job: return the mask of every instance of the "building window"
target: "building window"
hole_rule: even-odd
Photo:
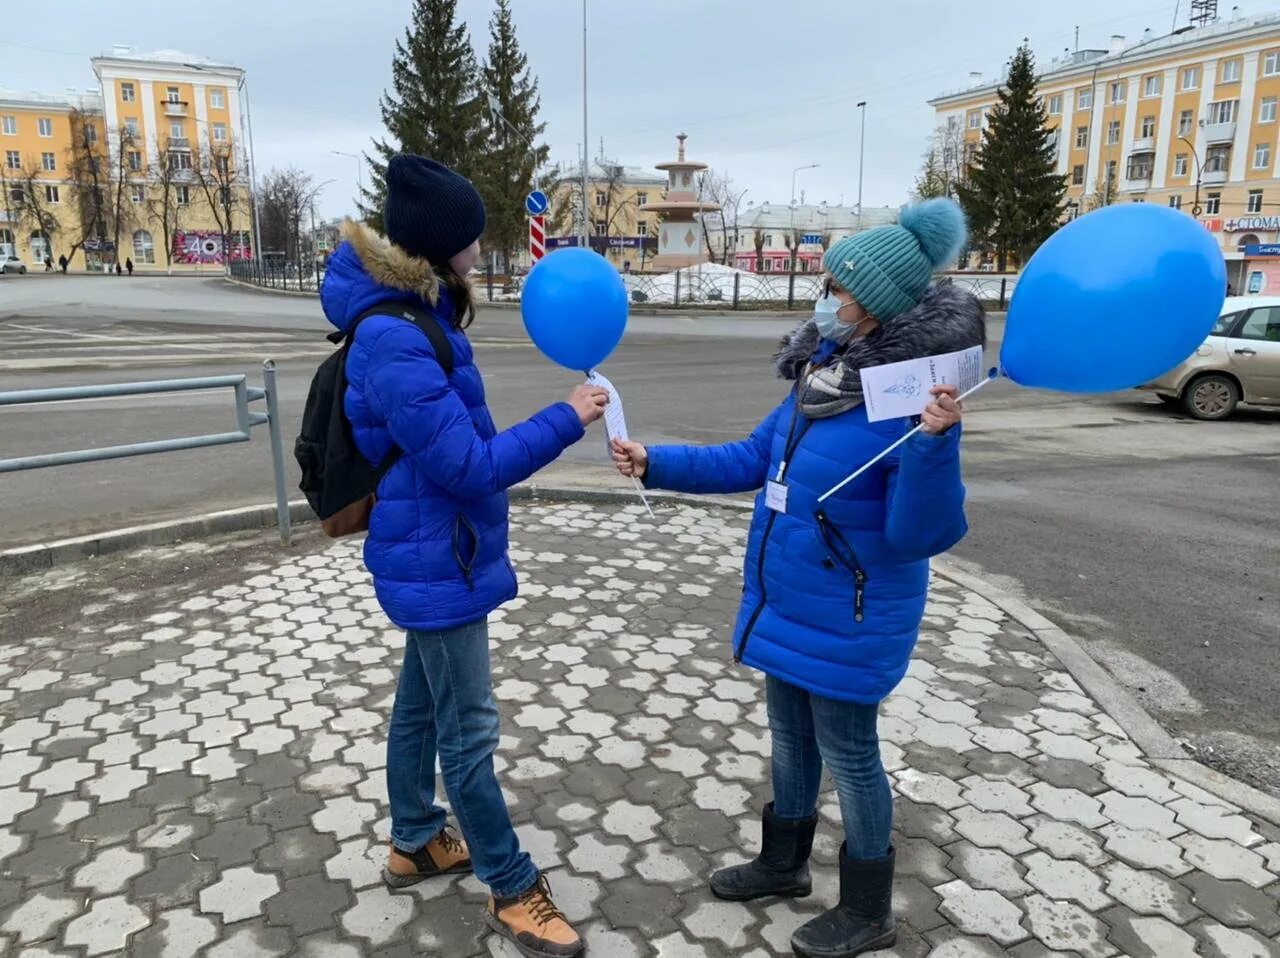
[[[185,131],[182,122],[172,122],[171,124],[170,135],[172,139],[185,139]]]
[[[967,125],[970,130],[975,130],[981,128],[982,114],[979,110],[969,111],[967,118],[968,122]]]
[[[954,116],[950,116],[947,120],[947,128],[949,132],[955,132],[959,129],[960,121],[958,117]]]
[[[1205,212],[1210,215],[1219,215],[1221,210],[1221,193],[1217,192],[1209,192],[1207,196],[1205,207]]]
[[[1075,140],[1075,148],[1085,148],[1088,144],[1088,126],[1081,126],[1077,128]]]
[[[1151,180],[1154,155],[1150,153],[1133,154],[1129,159],[1126,175],[1129,180]]]
[[[1058,115],[1062,114],[1063,100],[1062,94],[1055,94],[1050,97],[1049,102],[1048,111],[1050,115]]]
[[[1180,210],[1182,207],[1182,198],[1181,194],[1174,194],[1169,197],[1168,204],[1170,208]]]
[[[148,230],[140,229],[133,233],[133,248],[135,262],[142,264],[155,264],[155,253],[152,235]]]
[[[1106,141],[1108,145],[1113,145],[1119,143],[1121,138],[1121,123],[1117,120],[1112,120],[1108,126],[1107,137]]]
[[[127,117],[124,122],[124,127],[128,135],[133,136],[137,136],[139,129],[138,119],[134,117]]]
[[[224,186],[218,188],[217,199],[218,205],[224,209],[228,208],[231,204],[231,193],[229,188]]]
[[[37,263],[42,262],[50,255],[50,248],[47,236],[42,230],[35,230],[30,235],[30,245],[32,257]]]
[[[1071,221],[1078,218],[1080,207],[1078,203],[1073,201],[1067,203],[1066,208],[1066,220]]]
[[[1217,173],[1228,173],[1230,162],[1230,145],[1220,145],[1211,147],[1207,151],[1203,171]]]
[[[606,221],[602,219],[594,221],[593,227],[595,235],[606,235],[608,230]]]
[[[227,126],[223,123],[214,123],[212,128],[213,130],[213,138],[215,142],[226,142],[227,138]]]
[[[133,82],[122,82],[120,90],[122,102],[134,102],[136,98],[135,88]]]
[[[97,142],[98,135],[96,125],[91,123],[85,125],[84,130],[85,140],[87,144],[93,144]]]
[[[764,246],[767,248],[772,248],[774,244],[773,243],[773,234],[765,234],[764,239]]]
[[[1152,116],[1147,116],[1142,119],[1141,134],[1141,138],[1146,139],[1154,138],[1155,133],[1156,121],[1156,117]]]
[[[648,200],[648,196],[646,192],[640,192],[636,194],[636,203],[638,207],[643,207],[647,205]]]
[[[648,230],[648,223],[645,221],[639,221],[637,224],[637,236],[646,237],[649,235]]]
[[[1188,176],[1188,154],[1176,154],[1174,161],[1173,175],[1176,177]]]
[[[128,155],[128,166],[130,171],[137,172],[142,169],[142,156],[141,152],[135,151],[131,151]]]
[[[1226,83],[1239,82],[1241,74],[1241,60],[1237,59],[1226,60],[1222,63],[1221,78],[1221,82]]]
[[[179,185],[175,187],[175,197],[178,206],[185,206],[189,205],[190,199],[189,187],[185,185]]]
[[[5,166],[11,170],[17,170],[21,168],[21,156],[19,151],[15,150],[7,150],[5,155],[6,161]]]
[[[178,86],[170,86],[166,88],[166,101],[169,103],[180,103],[180,92]]]
[[[1235,122],[1237,114],[1238,100],[1224,100],[1211,103],[1209,109],[1208,124],[1223,124]]]
[[[1079,186],[1083,185],[1084,181],[1084,166],[1081,164],[1077,164],[1073,166],[1072,173],[1072,185]]]
[[[605,191],[597,191],[595,195],[595,204],[597,208],[602,208],[606,206],[607,198]]]
[[[1162,89],[1162,77],[1158,74],[1144,77],[1143,90],[1143,97],[1147,98],[1160,96]]]
[[[1201,71],[1199,66],[1192,66],[1183,70],[1182,77],[1181,89],[1185,91],[1195,90],[1199,87]]]
[[[54,185],[45,185],[45,194],[46,202],[52,204],[56,204],[60,202],[59,186]]]
[[[45,138],[51,138],[53,135],[53,123],[51,118],[38,118],[38,136]]]
[[[1118,167],[1118,161],[1112,160],[1107,162],[1106,167],[1106,181],[1114,180],[1116,176]]]
[[[215,109],[225,109],[225,93],[223,89],[219,88],[213,88],[210,93],[210,99],[211,107]]]
[[[1263,72],[1263,76],[1270,77],[1280,74],[1280,51],[1274,51],[1267,54],[1264,60]]]
[[[185,151],[171,151],[168,155],[169,168],[171,171],[192,170],[192,157],[190,153]]]
[[[1263,190],[1250,190],[1248,194],[1247,208],[1247,212],[1253,214],[1261,213],[1263,209]]]
[[[0,122],[2,126],[3,135],[17,135],[17,126],[16,117],[9,115],[5,115]]]
[[[51,152],[42,152],[41,156],[42,164],[42,169],[47,172],[52,172],[56,171],[56,155]]]
[[[1110,84],[1110,92],[1109,99],[1111,104],[1119,104],[1125,102],[1127,90],[1127,81],[1115,81]]]
[[[1259,123],[1271,123],[1276,121],[1277,115],[1277,103],[1278,97],[1264,97],[1261,101],[1259,113]]]
[[[1194,112],[1191,110],[1182,110],[1179,117],[1178,136],[1190,136],[1193,130],[1194,118]]]
[[[140,205],[144,203],[145,199],[145,187],[141,184],[131,184],[131,200],[133,204]]]
[[[1094,96],[1094,91],[1093,87],[1082,87],[1076,90],[1076,101],[1078,110],[1086,110],[1092,108]]]
[[[1255,170],[1264,170],[1270,167],[1271,155],[1271,147],[1269,143],[1260,143],[1255,146],[1254,160],[1253,165]]]
[[[215,168],[218,174],[225,178],[229,176],[229,159],[227,155],[222,154],[215,157]]]

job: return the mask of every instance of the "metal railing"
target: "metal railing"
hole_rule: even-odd
[[[263,288],[290,291],[318,293],[326,270],[321,263],[298,263],[242,261],[230,263],[230,274],[233,279]]]
[[[275,362],[269,359],[263,362],[263,388],[248,386],[246,375],[236,375],[0,392],[0,407],[142,395],[231,388],[234,394],[237,428],[232,431],[19,457],[0,460],[0,474],[247,442],[252,438],[252,426],[267,425],[270,437],[276,497],[277,521],[282,543],[288,544],[291,536],[291,521],[286,487]],[[266,403],[266,412],[254,411],[249,404],[260,400]]]

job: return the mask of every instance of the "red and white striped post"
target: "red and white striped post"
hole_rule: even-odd
[[[532,215],[529,220],[529,250],[532,262],[535,266],[545,255],[546,249],[545,215]]]

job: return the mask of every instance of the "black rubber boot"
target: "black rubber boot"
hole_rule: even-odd
[[[798,898],[808,896],[812,890],[808,866],[818,815],[802,820],[784,820],[774,815],[772,802],[765,806],[762,823],[762,850],[757,858],[745,864],[723,869],[714,873],[710,881],[710,888],[717,898],[733,901],[747,901],[769,896]]]
[[[892,891],[895,857],[894,849],[883,859],[862,861],[847,859],[842,844],[840,855],[840,903],[835,907],[802,926],[792,935],[791,944],[797,954],[811,958],[851,958],[862,953],[890,947],[896,942],[896,931],[892,908]]]

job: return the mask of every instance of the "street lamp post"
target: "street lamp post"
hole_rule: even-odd
[[[1200,204],[1200,193],[1202,182],[1202,164],[1196,147],[1186,136],[1180,136],[1179,139],[1188,145],[1191,150],[1191,154],[1196,163],[1197,169],[1197,176],[1195,186],[1195,193],[1193,201],[1192,213],[1193,217],[1198,219],[1203,210]]]
[[[865,149],[865,129],[867,101],[858,101],[857,106],[861,114],[861,123],[859,145],[859,165],[857,211],[857,229],[860,233],[862,227],[863,195],[863,180]]]
[[[821,164],[816,163],[797,167],[792,171],[791,188],[791,198],[790,203],[793,208],[797,204],[796,193],[796,186],[797,174],[802,171],[818,168]]]
[[[357,154],[336,150],[331,150],[331,154],[347,157],[356,161],[358,190],[362,199],[364,193],[362,173],[363,163],[362,157]]]
[[[587,0],[582,1],[583,43],[582,73],[583,117],[582,169],[582,215],[580,240],[583,249],[589,248],[588,198],[589,178],[589,153],[587,79],[588,55]]]
[[[238,85],[244,104],[243,118],[247,128],[248,157],[252,203],[252,223],[254,234],[254,259],[260,269],[262,250],[261,246],[260,203],[257,190],[255,154],[249,97],[246,78],[242,72]],[[172,237],[165,241],[172,245]]]

